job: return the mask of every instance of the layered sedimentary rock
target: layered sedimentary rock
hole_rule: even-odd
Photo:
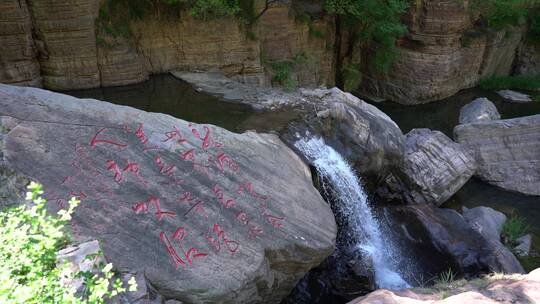
[[[287,6],[275,6],[266,11],[258,22],[258,31],[264,59],[270,61],[293,60],[301,58],[297,65],[293,76],[300,86],[311,86],[314,84],[330,84],[334,83],[333,58],[334,54],[333,51],[334,35],[333,22],[331,18],[320,18],[313,20],[308,23],[297,20],[290,14],[295,14]],[[319,10],[323,9],[315,3],[314,7]],[[257,1],[261,6],[263,1]],[[258,10],[263,9],[260,6]],[[313,33],[315,32],[319,33],[319,35]]]
[[[447,200],[466,183],[476,170],[476,163],[474,159],[461,145],[456,143],[439,131],[432,131],[428,129],[414,129],[406,135],[405,148],[402,161],[396,170],[386,179],[386,187],[380,191],[382,195],[402,200],[410,204],[433,204],[439,206]]]
[[[32,36],[32,23],[30,14],[26,1],[10,0],[4,0],[0,4],[0,82],[20,85],[35,86],[41,86],[41,80],[38,61],[37,63],[36,53]]]
[[[310,171],[298,156],[274,135],[253,133],[235,134],[215,126],[194,124],[162,114],[146,112],[90,99],[83,100],[39,89],[0,85],[0,116],[9,129],[3,138],[2,150],[6,166],[44,184],[49,212],[65,208],[70,197],[77,197],[82,201],[75,211],[71,225],[75,241],[99,239],[106,259],[114,264],[120,274],[136,276],[141,290],[153,289],[166,300],[172,299],[187,303],[278,303],[307,271],[317,265],[333,251],[336,237],[336,226],[332,212],[312,184]],[[148,295],[136,295],[140,302],[147,303]],[[128,299],[131,304],[137,299]]]
[[[532,195],[540,195],[540,190],[538,186],[540,182],[540,115],[470,124],[458,125],[454,130],[455,139],[469,150],[478,163],[478,168],[475,174],[482,179],[491,184],[506,189]]]
[[[332,51],[333,32],[331,20],[318,18],[309,24],[297,21],[291,12],[290,4],[280,2],[272,5],[249,30],[235,18],[220,18],[208,20],[198,20],[183,10],[178,18],[172,19],[160,16],[158,12],[146,12],[142,19],[130,21],[130,35],[108,33],[99,28],[98,12],[103,1],[93,0],[35,0],[21,1],[9,0],[1,4],[0,20],[4,25],[0,31],[0,41],[3,47],[0,51],[0,82],[26,85],[41,86],[41,75],[44,87],[59,90],[123,85],[144,81],[150,74],[167,72],[173,70],[201,70],[218,69],[226,75],[249,84],[258,86],[270,84],[272,74],[268,73],[270,62],[286,60],[296,62],[292,77],[301,85],[331,84],[333,80]],[[262,11],[265,1],[255,1],[255,11]],[[313,36],[313,29],[322,32],[328,39]]]
[[[464,2],[449,0],[423,0],[412,3],[406,20],[410,32],[400,43],[400,55],[394,65],[386,75],[369,72],[365,73],[361,86],[361,90],[370,95],[406,104],[418,104],[441,99],[453,95],[462,89],[474,86],[481,77],[499,74],[506,74],[510,72],[516,49],[521,39],[521,33],[517,30],[509,29],[504,31],[483,33],[472,29],[469,11]]]
[[[59,90],[66,89],[99,87],[100,81],[97,59],[97,53],[95,29],[95,20],[98,16],[99,2],[95,0],[63,0],[59,1],[45,0],[28,0],[36,36],[35,40],[39,53],[39,61],[44,87]]]

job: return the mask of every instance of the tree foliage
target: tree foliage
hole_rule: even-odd
[[[396,40],[407,32],[407,28],[401,21],[401,16],[409,6],[407,0],[326,0],[324,4],[326,11],[344,17],[348,26],[354,28],[358,34],[362,46],[371,50],[373,54],[371,60],[374,67],[380,71],[387,71],[398,55],[398,50],[396,46]]]
[[[530,0],[473,0],[470,5],[473,13],[478,14],[485,22],[488,27],[499,30],[509,26],[516,26],[524,24],[526,22],[529,10]]]
[[[80,272],[74,273],[65,265],[57,265],[57,251],[65,246],[68,240],[65,230],[65,226],[70,220],[75,208],[79,202],[74,198],[70,201],[69,208],[58,213],[58,217],[49,215],[45,209],[46,200],[41,197],[43,191],[40,184],[32,183],[28,186],[29,191],[26,198],[34,204],[30,207],[25,205],[5,210],[0,213],[0,303],[7,304],[43,304],[77,304],[81,303],[100,304],[115,297],[121,292],[127,291],[119,279],[113,280],[112,264],[105,265],[102,269],[91,272]],[[71,285],[62,282],[69,282],[75,278],[82,278],[84,282],[84,289],[80,295]],[[137,288],[133,277],[129,288],[132,292]]]

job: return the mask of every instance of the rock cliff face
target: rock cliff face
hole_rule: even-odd
[[[521,39],[521,33],[517,30],[512,30],[488,33],[475,32],[472,25],[468,9],[463,4],[467,2],[448,0],[422,0],[413,2],[406,18],[410,33],[400,43],[400,57],[386,76],[364,73],[361,88],[366,94],[406,104],[415,104],[424,103],[449,97],[462,89],[474,86],[481,77],[499,74],[508,74],[511,70],[517,47]]]
[[[144,81],[151,73],[161,73],[173,70],[196,70],[219,69],[225,74],[246,83],[260,85],[269,83],[269,73],[264,73],[268,61],[292,59],[299,55],[307,57],[307,62],[293,74],[300,85],[332,84],[333,80],[332,45],[326,46],[328,41],[332,42],[332,23],[326,19],[315,20],[311,26],[295,20],[290,5],[274,5],[262,16],[252,30],[257,39],[249,39],[247,33],[235,19],[227,18],[204,21],[194,19],[185,12],[176,20],[167,20],[150,13],[142,19],[130,22],[132,37],[116,37],[97,30],[97,19],[101,0],[31,0],[21,1],[9,0],[0,4],[0,20],[7,23],[0,30],[0,42],[7,47],[0,50],[0,82],[6,83],[38,86],[58,90],[124,85]],[[310,27],[315,27],[330,38],[318,38],[310,33]],[[255,11],[261,11],[264,1],[256,0]]]
[[[32,23],[27,3],[25,1],[11,0],[5,0],[0,3],[0,82],[29,86],[41,86],[40,68],[36,58],[36,54],[32,34]]]
[[[3,166],[44,184],[49,212],[65,208],[68,199],[74,196],[82,200],[71,221],[74,240],[81,242],[98,238],[107,260],[115,265],[120,273],[136,275],[142,289],[150,286],[166,299],[174,299],[186,303],[277,303],[286,296],[304,274],[332,253],[335,244],[336,226],[331,209],[313,186],[310,171],[298,156],[274,135],[253,133],[236,134],[212,125],[197,125],[162,114],[150,113],[91,99],[80,99],[39,89],[0,85],[0,122],[3,130],[0,145]],[[147,294],[135,299],[129,299],[128,303],[149,303]]]

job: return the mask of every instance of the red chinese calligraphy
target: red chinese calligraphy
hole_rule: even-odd
[[[241,184],[237,192],[238,194],[242,194],[245,190],[253,197],[261,200],[265,200],[269,198],[268,197],[263,195],[261,195],[254,191],[254,188],[252,183],[250,182],[246,182],[242,184]]]
[[[113,171],[114,175],[114,180],[118,183],[120,183],[123,179],[122,172],[118,166],[115,161],[111,160],[107,160],[108,165],[106,170]]]
[[[167,142],[171,140],[174,140],[181,144],[182,144],[187,141],[186,139],[182,137],[180,130],[175,126],[173,126],[174,130],[170,131],[165,133],[166,139],[161,142]]]
[[[217,198],[220,203],[226,208],[230,208],[236,204],[236,202],[234,199],[230,198],[231,199],[226,199],[224,196],[223,190],[217,185],[216,184],[213,188],[213,191]]]
[[[239,248],[239,242],[232,240],[227,238],[224,230],[218,224],[214,224],[213,229],[208,231],[206,237],[211,246],[218,252],[219,252],[223,243],[232,256],[235,254]],[[216,237],[212,236],[213,233]]]
[[[95,146],[99,143],[110,144],[118,147],[123,148],[127,147],[127,144],[118,143],[113,140],[104,139],[100,139],[98,138],[104,130],[108,129],[106,128],[102,128],[97,132],[91,140],[90,142],[90,146],[94,147]]]
[[[161,208],[160,200],[158,198],[154,197],[150,197],[147,201],[139,202],[135,203],[132,207],[132,208],[137,214],[140,213],[148,213],[149,209],[150,206],[154,206],[155,212],[155,214],[159,222],[163,217],[164,216],[176,216],[176,212],[166,211],[162,211]]]
[[[247,214],[245,212],[241,212],[237,215],[236,219],[239,221],[241,225],[247,225],[249,223],[249,219]]]
[[[252,224],[250,225],[249,226],[249,230],[248,234],[250,239],[256,239],[256,238],[264,233],[263,229],[257,225],[253,224]]]
[[[140,140],[140,141],[143,145],[147,143],[149,139],[143,130],[143,123],[140,123],[138,128],[135,132],[135,134]]]
[[[178,245],[182,252],[190,267],[193,265],[193,261],[197,258],[203,258],[209,255],[205,253],[199,253],[199,248],[191,247],[186,251],[183,244],[186,234],[186,229],[180,226],[173,234],[172,239],[177,241]],[[167,252],[171,260],[177,269],[181,266],[186,266],[184,259],[182,259],[176,250],[168,237],[165,232],[161,231],[160,234],[160,238],[161,242],[165,245]]]

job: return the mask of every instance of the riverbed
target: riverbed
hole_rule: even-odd
[[[233,102],[224,102],[218,98],[197,91],[188,84],[168,74],[153,75],[147,82],[134,85],[62,92],[80,98],[91,98],[108,101],[112,103],[131,106],[145,111],[165,113],[191,122],[213,124],[235,132],[243,132],[249,130],[255,130],[259,132],[277,132],[298,116],[295,111],[288,109],[271,112],[259,112],[252,109],[247,105]],[[405,134],[413,128],[428,128],[441,131],[450,137],[453,137],[453,128],[458,124],[459,112],[462,106],[479,97],[487,97],[495,104],[503,119],[531,115],[540,114],[540,103],[536,102],[524,104],[519,104],[506,102],[495,93],[475,88],[462,91],[447,99],[423,105],[408,106],[387,102],[371,103],[390,116],[400,127]],[[490,185],[473,177],[469,182],[448,201],[442,206],[459,210],[463,207],[489,206],[506,214],[522,217],[530,226],[530,231],[540,237],[540,198],[507,191]],[[529,270],[540,265],[540,258],[536,257],[525,261],[524,266]],[[533,242],[535,251],[540,252],[540,240],[536,237]]]

